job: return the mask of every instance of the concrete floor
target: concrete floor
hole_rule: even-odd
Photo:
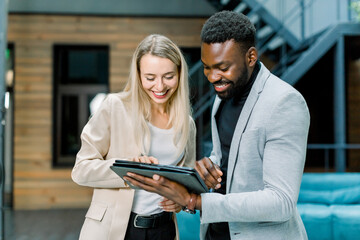
[[[80,230],[84,220],[87,209],[72,209],[50,210],[38,210],[34,211],[28,210],[14,211],[6,209],[4,212],[4,239],[7,240],[78,240]]]

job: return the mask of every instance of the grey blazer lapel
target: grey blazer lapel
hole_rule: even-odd
[[[216,160],[216,164],[220,165],[220,160],[222,155],[221,150],[221,146],[219,137],[218,132],[217,124],[216,123],[215,116],[218,110],[221,100],[218,96],[216,96],[214,102],[212,110],[211,119],[211,127],[212,135],[213,151],[214,151],[216,156],[219,156],[214,160]]]
[[[238,158],[237,156],[242,135],[245,129],[249,119],[252,111],[259,97],[270,74],[269,70],[261,63],[261,67],[253,86],[250,92],[242,110],[235,128],[235,131],[233,136],[229,154],[227,176],[228,176],[226,185],[227,185],[226,193],[230,191],[232,179],[233,177],[234,167]]]

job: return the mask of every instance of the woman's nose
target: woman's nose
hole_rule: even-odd
[[[156,83],[157,90],[162,90],[164,86],[162,79],[158,79]]]

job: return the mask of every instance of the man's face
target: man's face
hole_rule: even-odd
[[[204,73],[210,83],[212,83],[217,94],[220,98],[225,99],[233,97],[235,93],[242,89],[248,81],[249,77],[249,72],[246,60],[246,53],[240,48],[239,44],[231,40],[229,40],[223,43],[211,43],[213,44],[202,43],[201,48],[201,60],[204,66]]]

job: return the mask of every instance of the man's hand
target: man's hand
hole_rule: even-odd
[[[155,174],[152,178],[147,177],[140,175],[134,173],[128,172],[126,176],[123,176],[124,180],[135,186],[139,187],[147,191],[156,193],[169,199],[181,206],[186,206],[190,200],[190,194],[184,186],[180,184]]]
[[[203,159],[196,161],[196,164],[195,168],[209,189],[210,188],[217,189],[221,187],[221,177],[223,174],[218,165],[214,164],[210,159],[211,158],[204,157]]]

